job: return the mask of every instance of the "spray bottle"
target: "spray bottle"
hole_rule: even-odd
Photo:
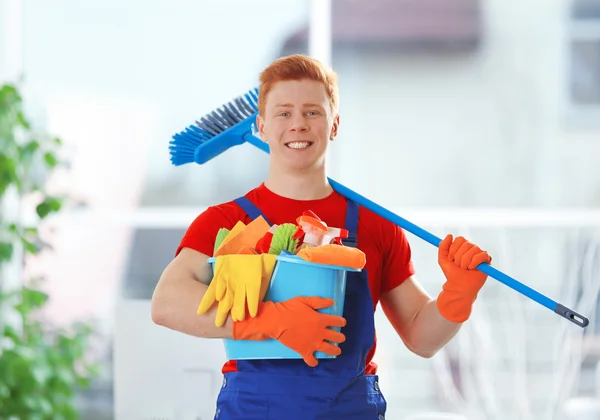
[[[302,230],[304,234],[303,242],[301,248],[310,247],[314,247],[333,243],[335,244],[342,245],[341,238],[348,238],[348,232],[346,229],[329,227],[315,214],[309,210],[304,212],[302,216],[298,217],[296,221]]]

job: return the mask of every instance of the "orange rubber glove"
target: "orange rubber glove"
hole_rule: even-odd
[[[488,275],[476,269],[480,263],[491,263],[491,258],[486,251],[482,251],[478,246],[459,236],[453,242],[453,237],[449,234],[440,242],[438,253],[438,262],[447,280],[443,285],[443,289],[437,300],[437,306],[440,313],[443,317],[453,322],[462,323],[470,317],[472,306]]]
[[[341,343],[345,341],[345,335],[327,327],[344,327],[347,321],[342,317],[318,312],[316,311],[333,305],[333,299],[314,297],[296,297],[285,301],[276,303],[269,301],[261,303],[256,317],[233,323],[233,339],[238,340],[264,340],[273,338],[300,354],[308,366],[315,367],[318,363],[313,354],[317,350],[332,356],[341,355],[341,349],[328,342]]]

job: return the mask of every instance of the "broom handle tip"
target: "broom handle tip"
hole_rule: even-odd
[[[589,319],[567,307],[559,303],[555,306],[554,312],[566,319],[583,328],[587,327],[589,324]]]

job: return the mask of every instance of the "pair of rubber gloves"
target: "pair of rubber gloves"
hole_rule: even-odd
[[[453,236],[449,234],[441,241],[438,251],[438,262],[446,278],[445,282],[437,300],[437,306],[440,313],[443,317],[453,322],[462,323],[470,317],[472,306],[476,299],[487,278],[487,274],[475,269],[482,263],[491,263],[491,258],[487,252],[482,250],[476,245],[459,236],[453,241]]]
[[[218,304],[215,325],[220,328],[225,322],[230,313],[233,321],[240,321],[246,319],[246,307],[250,316],[254,318],[257,314],[259,302],[263,300],[269,285],[271,276],[276,262],[276,255],[270,254],[232,254],[217,256],[215,260],[213,278],[196,312],[200,315],[206,312],[216,301]]]

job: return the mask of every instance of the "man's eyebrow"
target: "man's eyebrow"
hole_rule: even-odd
[[[305,107],[317,107],[322,108],[322,105],[321,105],[314,103],[306,103],[302,105]],[[283,104],[277,104],[274,106],[279,107],[283,107],[292,108],[294,107],[293,104],[289,103],[285,103]]]

